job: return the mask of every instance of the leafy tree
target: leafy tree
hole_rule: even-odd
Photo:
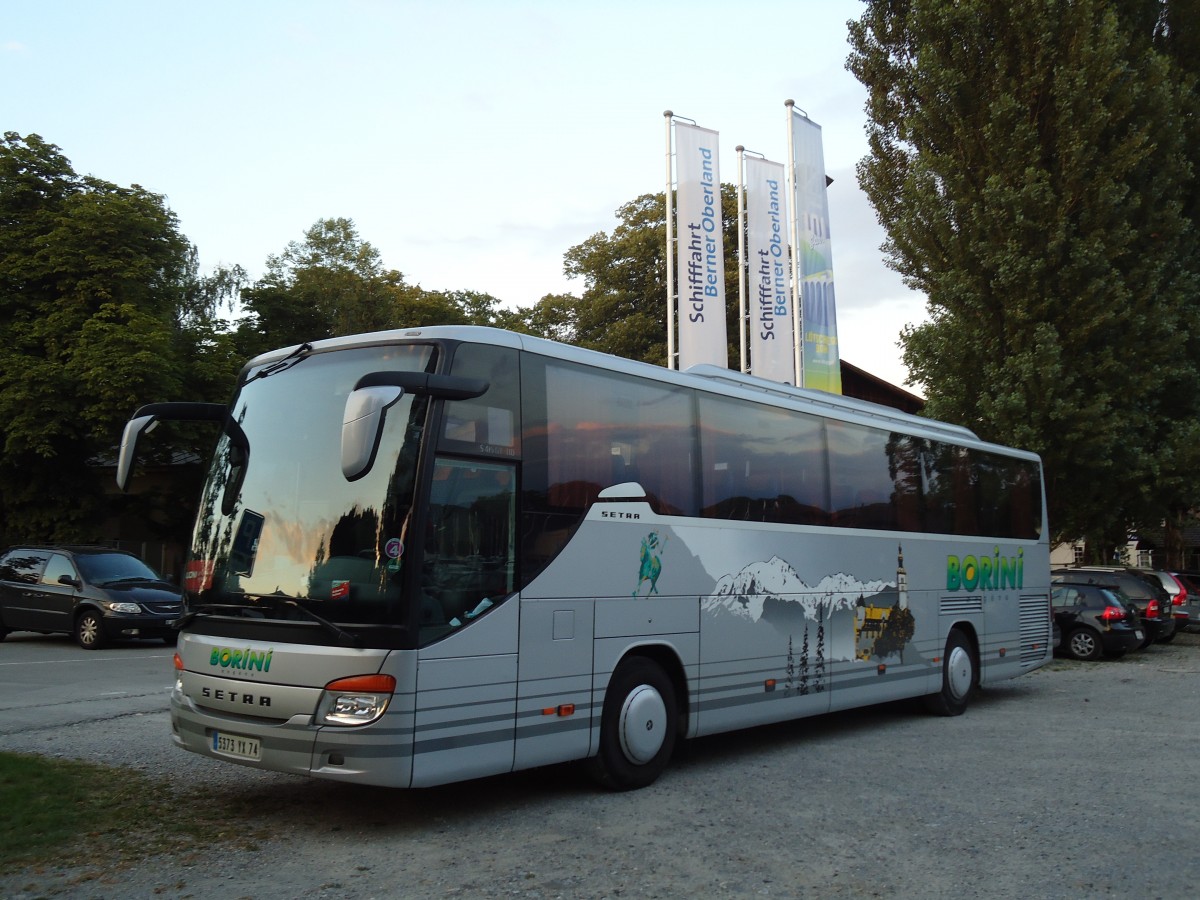
[[[237,327],[237,345],[243,356],[324,338],[398,328],[452,324],[501,325],[509,321],[497,298],[478,291],[428,291],[406,282],[400,271],[384,269],[378,249],[360,238],[352,221],[346,218],[321,219],[305,232],[304,240],[290,242],[282,253],[268,258],[264,277],[240,293],[245,312]]]
[[[1197,372],[1188,351],[1196,319],[1196,235],[1182,205],[1195,189],[1183,139],[1178,70],[1151,44],[1160,27],[1155,4],[1133,0],[1033,0],[1005,5],[972,0],[949,4],[928,0],[870,0],[860,20],[850,22],[850,69],[868,89],[870,155],[859,164],[859,177],[887,231],[887,259],[912,287],[927,294],[929,321],[902,334],[905,362],[927,393],[929,415],[969,425],[984,437],[1037,450],[1045,461],[1051,522],[1059,539],[1088,535],[1096,545],[1120,542],[1131,522],[1159,521],[1174,501],[1195,496]]]
[[[533,306],[513,311],[505,311],[502,315],[502,325],[508,329],[566,343],[575,343],[577,338],[577,324],[580,299],[570,294],[547,294]]]
[[[395,327],[410,327],[430,325],[474,325],[503,327],[502,320],[506,311],[501,309],[499,299],[489,294],[473,291],[428,291],[417,287],[399,306],[400,316]]]
[[[1151,0],[1144,0],[1139,6],[1150,7],[1143,14],[1140,33],[1147,33],[1155,22],[1154,43],[1167,57],[1176,70],[1182,111],[1177,123],[1182,130],[1184,147],[1193,175],[1200,174],[1200,0],[1171,0],[1166,4]],[[1183,566],[1183,547],[1182,532],[1185,525],[1195,525],[1200,517],[1200,501],[1194,479],[1178,474],[1200,472],[1200,463],[1194,455],[1200,448],[1200,441],[1193,441],[1190,447],[1182,440],[1171,443],[1171,451],[1179,455],[1167,462],[1163,469],[1176,473],[1164,489],[1174,486],[1176,498],[1165,520],[1167,563]],[[1195,419],[1189,420],[1191,395],[1200,390],[1194,382],[1188,380],[1188,374],[1184,374],[1184,381],[1172,389],[1172,397],[1182,402],[1182,407],[1166,410],[1166,415],[1195,428]],[[1181,197],[1184,213],[1194,234],[1200,233],[1200,191],[1193,188]],[[1200,332],[1192,330],[1185,355],[1191,360],[1200,360]],[[1184,265],[1192,271],[1200,270],[1200,262],[1194,258]]]
[[[128,415],[148,397],[179,396],[188,378],[185,359],[180,355],[181,301],[189,270],[190,248],[162,197],[135,185],[126,189],[93,177],[78,176],[58,147],[37,136],[7,132],[0,146],[0,423],[0,542],[19,539],[94,539],[106,511],[104,491],[95,463],[111,457]]]
[[[561,333],[571,333],[575,344],[629,358],[665,365],[667,357],[666,258],[665,208],[664,193],[642,195],[616,211],[620,222],[611,234],[598,233],[566,252],[564,266],[567,276],[583,278],[585,287],[572,312],[568,312],[562,296],[544,298],[535,309],[544,315],[540,321]],[[727,288],[727,332],[730,342],[730,361],[737,361],[737,210],[735,186],[724,184],[721,188]]]
[[[278,284],[264,279],[241,291],[241,299],[245,312],[238,322],[235,339],[239,355],[246,359],[263,352],[331,336],[332,328],[329,319],[320,308],[302,303],[290,290],[288,285]]]
[[[384,269],[378,249],[360,238],[352,221],[346,218],[320,219],[305,232],[303,241],[291,241],[281,254],[268,257],[264,277],[240,294],[246,313],[238,327],[239,345],[245,355],[319,339],[390,328],[398,321],[397,304],[411,290],[398,271]]]

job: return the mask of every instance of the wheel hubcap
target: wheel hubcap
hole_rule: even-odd
[[[662,697],[656,689],[648,685],[640,685],[632,690],[626,698],[622,707],[620,736],[622,749],[627,759],[636,764],[644,764],[652,760],[661,748],[666,738],[668,723],[667,709]]]
[[[83,620],[80,630],[83,643],[87,644],[91,644],[95,641],[98,628],[98,623],[93,619],[89,617]]]
[[[949,690],[956,699],[960,699],[968,695],[973,682],[972,661],[969,651],[962,647],[954,647],[951,651],[948,662],[947,671],[947,679]]]
[[[1088,635],[1084,634],[1080,634],[1075,636],[1072,642],[1072,648],[1076,655],[1085,656],[1092,654],[1095,650],[1095,645],[1093,639]]]

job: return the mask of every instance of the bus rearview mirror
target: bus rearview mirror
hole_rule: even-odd
[[[366,475],[372,468],[381,438],[386,411],[403,397],[404,389],[395,385],[358,387],[348,395],[343,418],[341,441],[341,462],[343,474],[347,481],[354,481]]]
[[[157,418],[153,415],[143,415],[130,419],[126,424],[123,432],[118,459],[116,479],[119,490],[123,493],[127,492],[137,454],[137,446],[139,438],[157,423]]]

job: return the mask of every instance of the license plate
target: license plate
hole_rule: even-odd
[[[1136,630],[1135,635],[1136,639],[1141,640],[1145,637],[1141,630]]]
[[[261,760],[261,747],[259,739],[240,735],[214,732],[212,745],[215,752],[244,759]]]

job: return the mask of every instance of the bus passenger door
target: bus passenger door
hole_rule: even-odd
[[[490,612],[488,616],[442,641],[419,651],[416,704],[414,723],[412,787],[424,787],[512,771],[514,712],[517,677],[517,641],[518,599],[514,596]]]
[[[515,591],[515,533],[516,477],[512,463],[442,457],[436,462],[427,511],[427,532],[422,539],[422,648],[419,653],[413,747],[413,787],[420,787],[504,772],[512,770],[517,673],[517,628],[520,615],[519,596]]]
[[[589,751],[593,657],[593,600],[551,600],[523,600],[521,611],[515,769],[522,769],[585,757]]]

